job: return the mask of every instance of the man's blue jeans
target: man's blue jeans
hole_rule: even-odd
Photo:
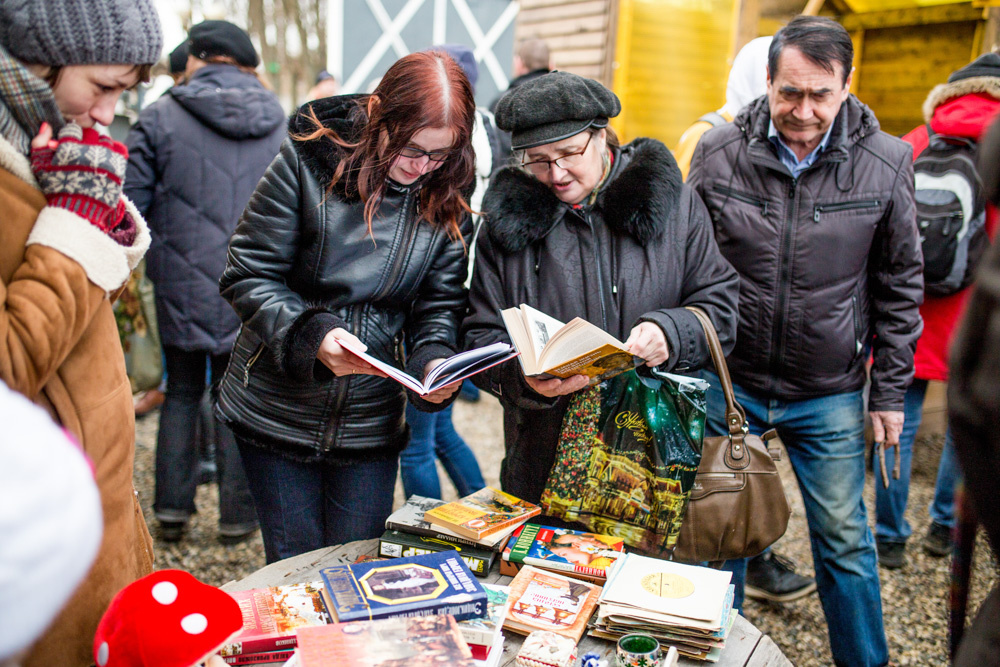
[[[900,439],[899,451],[900,461],[900,479],[891,479],[889,489],[885,489],[876,477],[876,537],[879,542],[894,543],[905,543],[913,532],[904,515],[907,505],[911,471],[912,454],[916,435],[922,421],[922,409],[929,381],[915,379],[905,395],[904,410],[904,426]],[[949,429],[946,433],[944,446],[938,468],[934,496],[929,508],[930,517],[936,523],[951,528],[954,524],[954,491],[960,473]],[[886,451],[886,467],[891,471],[894,465],[896,453],[895,448]]]
[[[253,445],[236,436],[260,522],[267,564],[324,547],[358,540],[375,538],[383,534],[385,521],[392,510],[394,488],[398,465],[396,457],[365,460],[350,463],[300,462]]]
[[[410,427],[410,442],[400,455],[400,470],[405,496],[416,495],[441,499],[441,486],[434,460],[439,459],[460,496],[466,496],[484,487],[485,483],[478,463],[472,450],[455,430],[452,421],[452,406],[435,413],[425,413],[408,404],[406,412],[407,423]]]
[[[854,667],[885,665],[888,661],[888,650],[884,631],[875,546],[862,497],[865,478],[864,403],[862,391],[797,401],[785,401],[752,394],[734,384],[736,398],[746,412],[751,432],[759,435],[771,428],[776,428],[787,452],[802,494],[809,531],[819,596],[825,613],[833,658],[836,664]],[[724,424],[725,403],[718,377],[706,371],[705,378],[712,384],[708,394],[708,432],[727,433]],[[744,580],[734,573],[734,584],[742,588]]]

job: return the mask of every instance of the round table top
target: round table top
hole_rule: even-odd
[[[375,556],[378,551],[378,539],[371,539],[326,547],[267,565],[241,580],[231,582],[221,587],[224,591],[233,592],[259,588],[317,581],[321,568],[353,563],[362,555]],[[742,616],[738,616],[716,667],[792,667],[768,635],[763,634]],[[608,659],[611,667],[615,665],[615,644],[607,640],[584,636],[579,645],[578,653],[597,652]],[[501,667],[514,667],[516,654],[525,637],[505,631],[504,655],[500,663]],[[511,577],[499,574],[496,562],[489,575],[480,579],[484,582],[504,585],[510,582]],[[691,667],[710,664],[681,657],[680,665]]]

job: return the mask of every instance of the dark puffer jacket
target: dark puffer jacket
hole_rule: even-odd
[[[263,87],[255,76],[230,65],[212,64],[198,70],[187,84],[176,86],[143,111],[127,139],[130,155],[124,189],[149,222],[153,238],[146,260],[147,274],[154,283],[160,336],[164,344],[187,350],[206,350],[216,355],[231,351],[240,322],[229,304],[218,295],[218,281],[225,266],[229,238],[258,181],[278,151],[285,134],[285,115],[275,95]]]
[[[459,323],[468,303],[463,283],[467,270],[466,245],[472,223],[466,218],[461,229],[466,240],[449,238],[446,228],[418,218],[421,185],[390,186],[368,232],[361,199],[347,195],[343,179],[327,194],[341,151],[330,140],[286,141],[252,197],[232,239],[228,263],[219,286],[244,323],[220,391],[216,412],[239,434],[260,445],[301,460],[349,460],[361,456],[394,456],[406,445],[404,387],[392,380],[366,375],[336,377],[315,358],[325,334],[340,326],[366,343],[369,354],[386,361],[400,360],[399,347],[403,340],[411,353],[405,367],[410,374],[421,378],[427,361],[455,353]],[[320,120],[348,141],[356,137],[366,119],[359,102],[367,96],[341,96],[310,103]],[[302,110],[289,123],[292,137],[314,129]],[[431,411],[445,408],[448,403],[433,405],[411,393],[410,400],[419,408]]]
[[[918,309],[923,297],[922,258],[915,220],[914,185],[910,145],[881,131],[873,112],[851,95],[842,106],[832,128],[829,143],[815,163],[795,180],[777,157],[768,135],[770,115],[766,96],[745,107],[732,123],[707,131],[695,151],[689,182],[701,194],[712,216],[720,249],[740,274],[740,319],[736,346],[728,361],[733,380],[752,392],[787,400],[799,400],[858,390],[865,384],[865,365],[870,349],[874,351],[869,404],[870,410],[902,410],[904,394],[912,378],[914,349],[922,328]]]
[[[662,370],[690,370],[702,367],[711,357],[698,319],[682,306],[699,305],[711,316],[726,352],[732,347],[736,327],[738,276],[719,252],[704,205],[691,188],[683,184],[678,167],[668,149],[658,141],[641,138],[614,152],[612,171],[594,206],[575,208],[561,202],[547,187],[515,166],[497,173],[484,199],[487,232],[479,236],[470,300],[472,312],[463,324],[466,348],[509,339],[498,311],[525,303],[565,322],[579,315],[622,340],[641,321],[653,321],[664,331],[670,354]],[[506,454],[501,471],[502,488],[519,497],[537,503],[553,461],[559,433],[570,398],[548,399],[530,390],[516,361],[503,364],[474,377],[476,384],[499,397],[503,404]]]

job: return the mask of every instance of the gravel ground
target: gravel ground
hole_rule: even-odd
[[[934,477],[943,437],[917,441],[907,518],[915,531],[907,552],[909,564],[900,571],[880,570],[884,618],[892,661],[898,665],[946,665],[947,626],[948,560],[927,557],[919,547],[919,538],[926,531],[929,521],[926,510],[933,492]],[[153,493],[153,454],[155,446],[158,411],[138,420],[135,482],[156,543],[157,567],[185,569],[207,583],[218,585],[246,576],[264,565],[263,548],[259,534],[239,546],[222,546],[217,539],[217,492],[214,485],[200,485],[196,501],[199,513],[194,516],[185,539],[174,545],[159,541],[151,509]],[[783,605],[762,604],[748,599],[744,612],[749,621],[771,636],[793,664],[805,667],[830,664],[825,623],[817,595]],[[474,448],[488,484],[498,484],[499,468],[503,453],[500,406],[492,397],[486,396],[476,404],[457,402],[454,414],[457,429]],[[774,549],[797,562],[801,572],[812,574],[812,564],[801,498],[787,460],[779,464],[793,513],[787,533]],[[997,579],[997,564],[980,536],[971,589],[970,609],[976,609]],[[866,488],[866,503],[872,515],[874,491],[873,479],[870,473]],[[449,483],[443,482],[445,499],[453,499],[456,493]],[[395,502],[400,505],[403,499],[401,485],[397,483]],[[439,468],[442,481],[448,479]]]

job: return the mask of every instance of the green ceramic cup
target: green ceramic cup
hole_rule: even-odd
[[[658,664],[660,652],[660,645],[654,637],[643,633],[633,633],[622,637],[618,640],[616,652],[617,667],[654,667]]]

